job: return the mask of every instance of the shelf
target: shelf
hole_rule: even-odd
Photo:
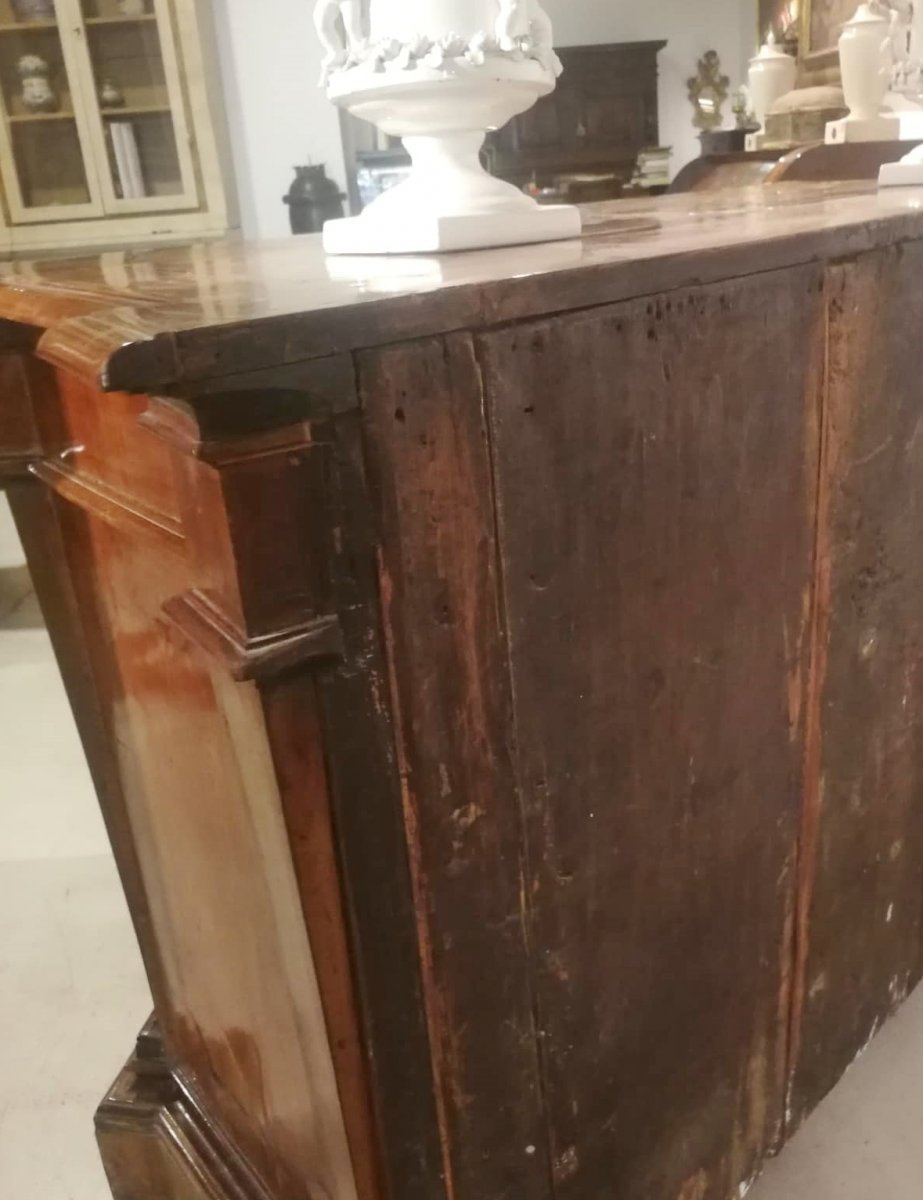
[[[6,23],[0,24],[0,34],[9,33],[13,33],[22,34],[34,32],[40,32],[57,31],[59,27],[56,21],[41,21],[27,22]]]
[[[171,110],[168,105],[139,105],[140,106],[104,107],[100,108],[101,115],[106,118],[115,118],[163,114],[170,114]]]
[[[10,114],[8,118],[9,124],[17,124],[37,122],[60,121],[66,120],[71,121],[75,119],[75,114],[71,111],[60,111],[56,112],[19,114]]]
[[[89,27],[109,26],[142,23],[154,23],[157,19],[155,14],[145,14],[132,16],[124,15],[101,17],[88,17],[84,19],[85,25]]]

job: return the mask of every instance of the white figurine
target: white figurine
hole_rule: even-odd
[[[551,19],[538,0],[531,0],[530,25],[530,36],[533,46],[533,52],[543,67],[553,73],[556,78],[560,77],[563,71],[561,60],[554,50],[553,45],[553,27]]]
[[[553,28],[551,20],[539,0],[500,0],[500,12],[496,25],[496,37],[500,49],[506,53],[521,48],[523,41],[528,41],[531,52],[546,70],[551,71],[557,77],[562,73],[562,65],[553,48]]]
[[[351,54],[359,54],[368,43],[367,22],[367,0],[318,0],[314,12],[315,26],[325,54],[322,64],[322,83],[326,83],[330,73],[338,67],[345,65]]]
[[[509,52],[515,50],[523,38],[528,37],[530,26],[530,7],[529,0],[500,0],[500,11],[496,25],[496,39],[502,51]]]

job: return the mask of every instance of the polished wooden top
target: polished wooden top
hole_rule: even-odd
[[[523,319],[810,260],[848,254],[923,235],[923,189],[877,190],[873,185],[841,183],[764,187],[586,206],[584,237],[575,241],[435,257],[327,258],[317,237],[261,242],[202,243],[133,253],[125,250],[42,262],[13,262],[0,267],[0,341],[37,345],[40,356],[119,390],[162,390],[402,339]]]

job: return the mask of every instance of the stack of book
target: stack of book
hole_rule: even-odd
[[[133,125],[127,121],[110,121],[109,127],[121,195],[125,199],[137,199],[148,195],[143,175]]]
[[[664,187],[669,185],[670,179],[670,163],[672,151],[672,147],[657,147],[642,150],[639,154],[631,182],[633,187],[649,188]]]

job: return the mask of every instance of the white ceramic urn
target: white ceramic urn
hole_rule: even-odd
[[[325,249],[335,254],[422,253],[558,240],[579,236],[582,227],[578,210],[570,205],[541,206],[519,189],[486,173],[479,156],[487,131],[500,127],[554,89],[561,65],[553,49],[551,23],[539,0],[317,0],[314,19],[325,50],[324,79],[330,100],[402,140],[413,161],[409,179],[377,198],[359,217],[328,222],[324,230]]]
[[[894,62],[890,19],[873,3],[862,3],[851,20],[845,23],[839,42],[839,51],[843,90],[851,121],[873,122],[880,116],[885,96],[889,89]]]
[[[770,33],[766,42],[755,57],[750,60],[748,87],[755,117],[761,128],[765,127],[766,117],[775,102],[795,88],[797,69],[795,59],[776,44],[774,35]]]

